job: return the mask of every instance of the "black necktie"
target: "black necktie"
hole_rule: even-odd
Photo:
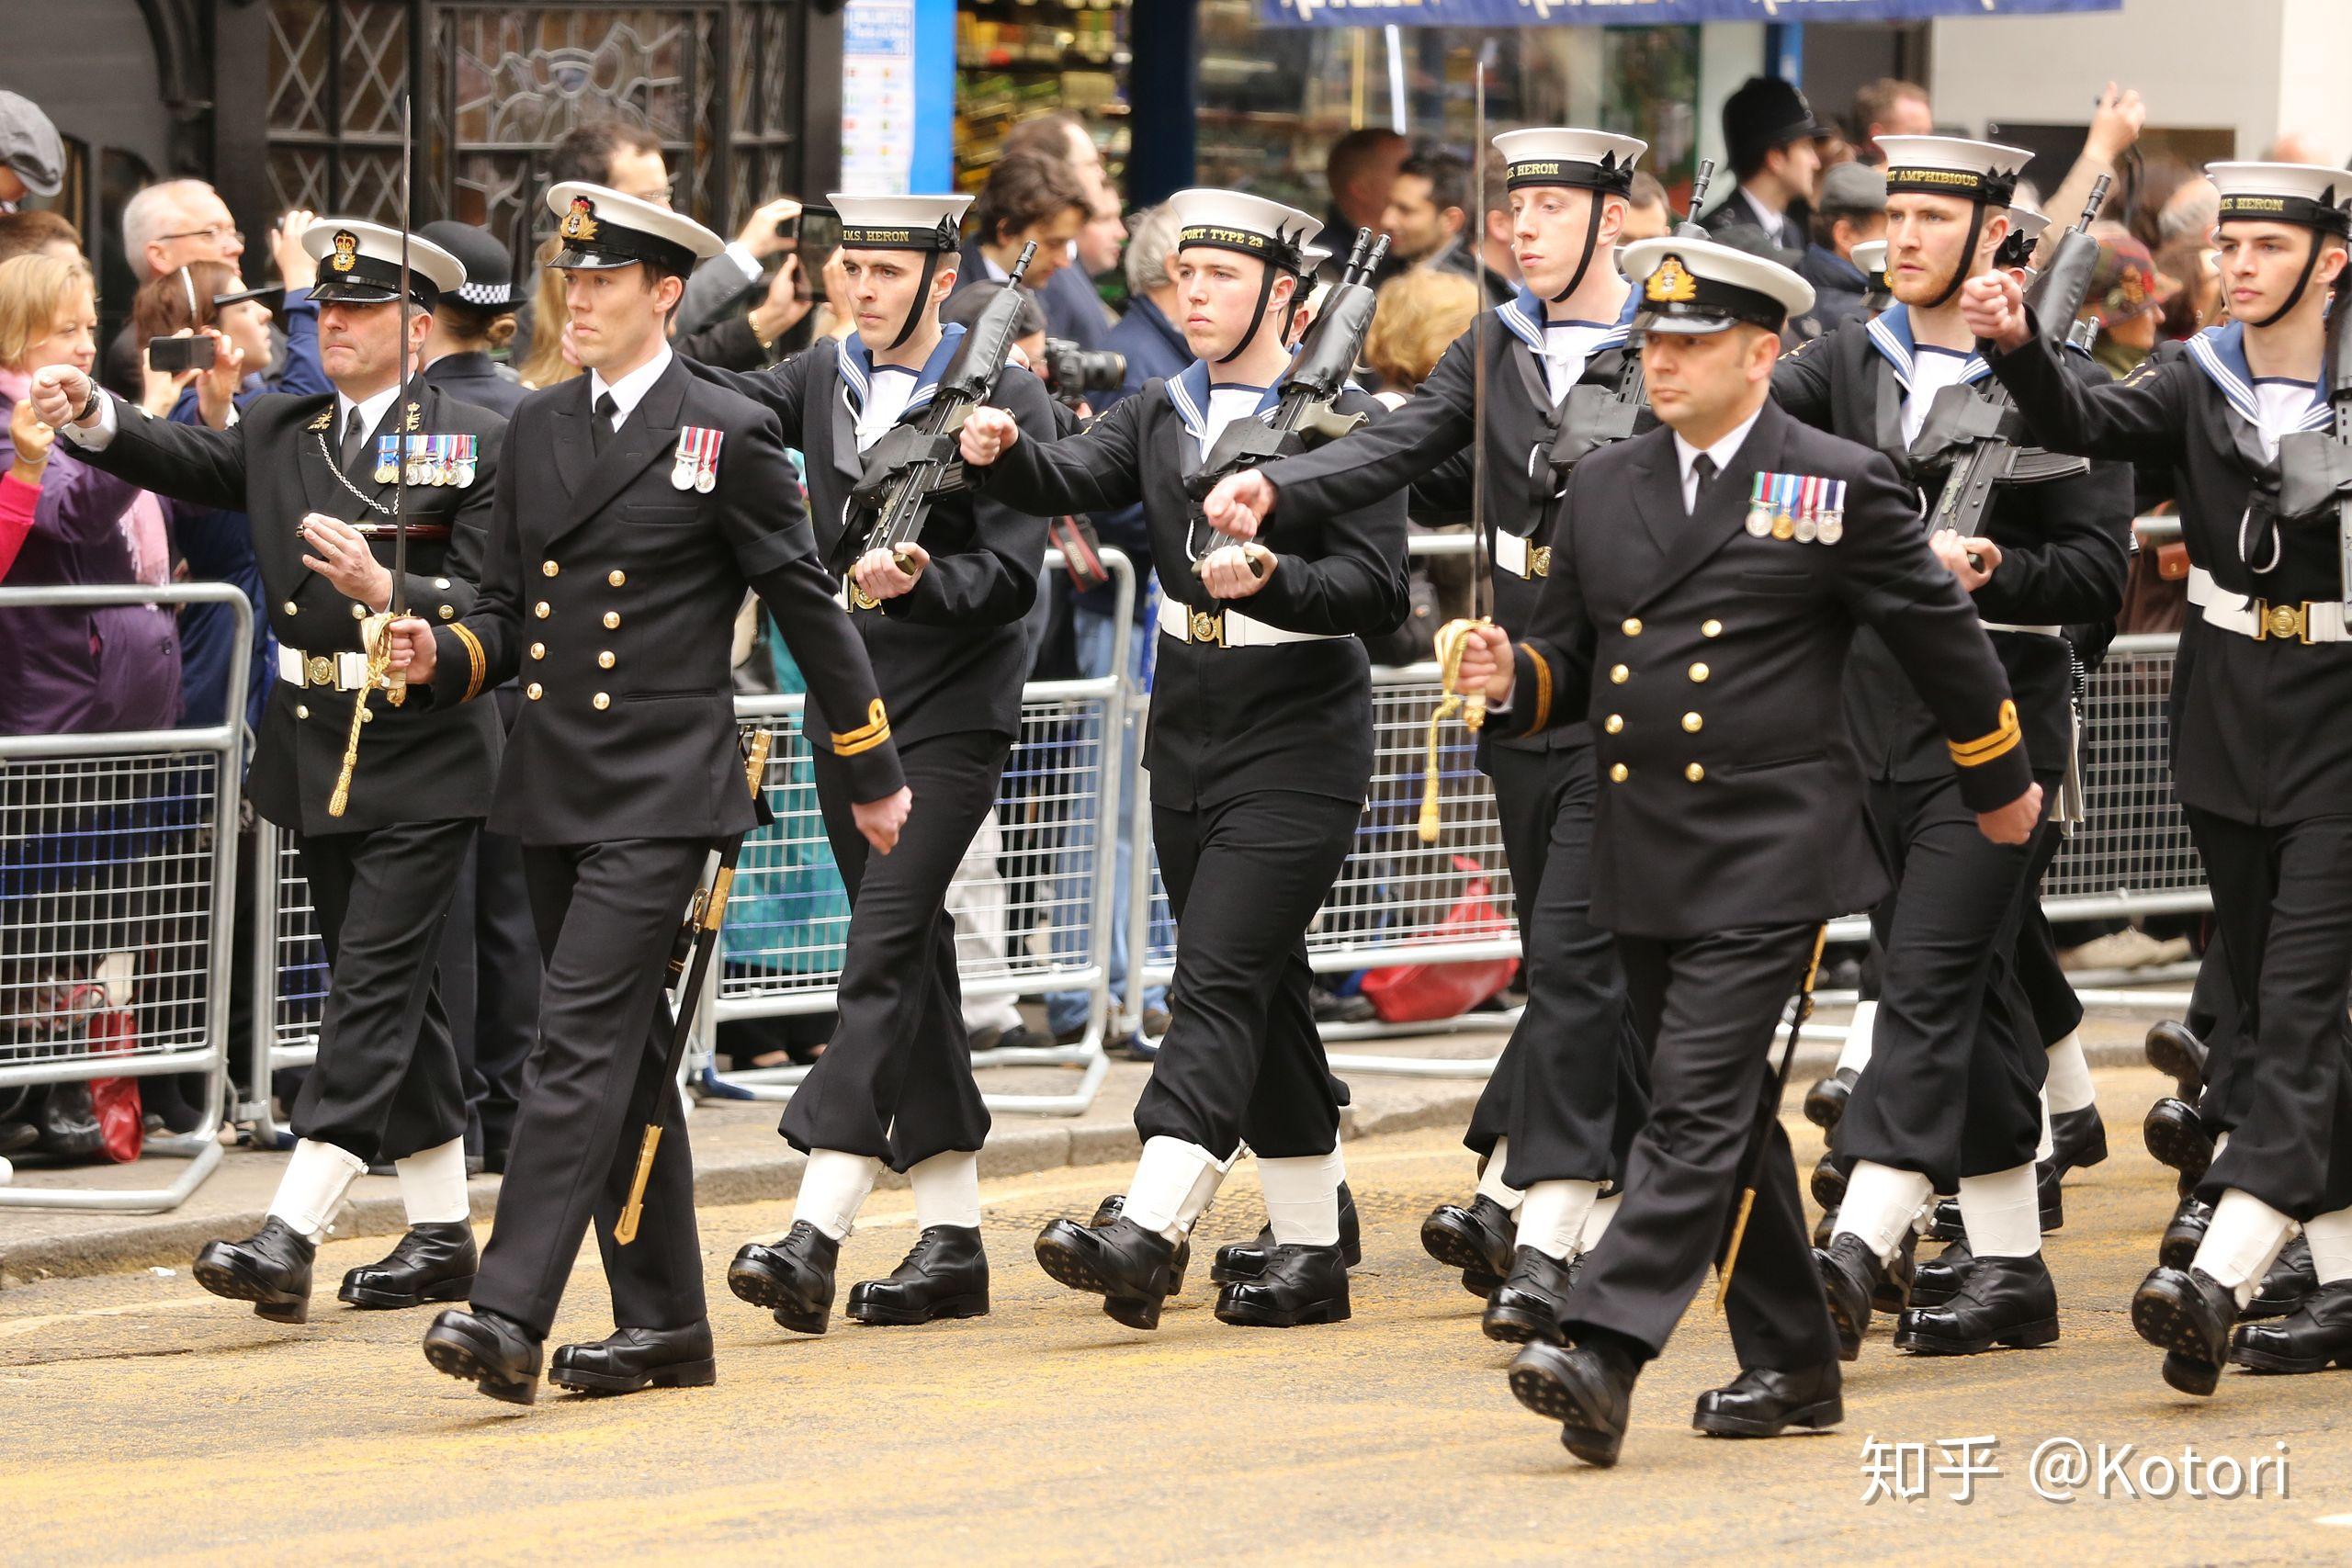
[[[350,410],[341,448],[340,465],[347,473],[357,469],[364,455],[367,433],[366,420],[362,409],[355,403]]]
[[[1693,515],[1703,501],[1717,472],[1717,466],[1710,456],[1702,451],[1694,457],[1691,467],[1695,483],[1691,511]]]
[[[614,416],[618,411],[618,405],[608,389],[594,400],[591,428],[592,446],[594,452],[601,454],[614,432]]]

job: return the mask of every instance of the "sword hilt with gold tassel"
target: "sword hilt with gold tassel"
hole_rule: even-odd
[[[328,805],[328,815],[338,818],[345,815],[359,753],[363,727],[374,718],[367,702],[372,690],[384,689],[387,702],[393,706],[403,705],[406,689],[406,672],[394,673],[390,667],[391,644],[388,629],[394,616],[387,612],[368,616],[362,626],[362,639],[367,651],[367,665],[363,683],[354,696],[353,714],[338,776]]]
[[[1464,728],[1475,735],[1482,728],[1487,708],[1484,691],[1464,694],[1456,690],[1461,664],[1470,639],[1476,630],[1492,623],[1486,618],[1452,620],[1441,626],[1434,638],[1434,653],[1439,663],[1443,694],[1428,724],[1425,745],[1423,793],[1418,829],[1420,842],[1435,844],[1441,834],[1441,797],[1440,736],[1443,722],[1459,712]]]

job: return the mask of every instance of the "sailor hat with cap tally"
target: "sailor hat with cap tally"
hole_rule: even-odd
[[[1630,329],[1635,336],[1652,333],[1685,335],[1709,335],[1745,322],[1777,333],[1790,319],[1813,309],[1815,288],[1792,269],[1737,248],[1702,240],[1666,236],[1630,243],[1620,252],[1620,268],[1635,285],[1639,303]]]
[[[547,265],[563,270],[609,270],[649,262],[683,277],[698,262],[719,254],[726,246],[718,235],[689,218],[643,199],[585,182],[562,182],[549,188],[546,197],[548,208],[560,219],[558,233],[565,247]]]
[[[2338,239],[2352,238],[2352,173],[2330,166],[2256,162],[2218,162],[2205,164],[2204,174],[2215,186],[2219,199],[2217,229],[2238,220],[2300,225]],[[2282,319],[2302,298],[2323,247],[2314,239],[2294,288],[2284,303],[2267,317],[2247,324],[2264,328]]]
[[[373,304],[392,302],[400,298],[402,239],[400,231],[356,219],[325,218],[305,229],[301,242],[306,254],[319,264],[311,297],[319,303]],[[442,293],[457,291],[465,282],[465,270],[457,258],[439,246],[412,233],[407,241],[411,299],[429,310]]]
[[[1629,194],[1634,167],[1649,144],[1634,137],[1571,127],[1541,127],[1504,132],[1490,138],[1492,147],[1505,160],[1507,191],[1545,186],[1587,189],[1597,194],[1589,205],[1587,228],[1578,264],[1566,286],[1551,298],[1555,302],[1566,301],[1583,282],[1593,260],[1603,204],[1600,196]]]
[[[2004,144],[1947,136],[1883,135],[1875,140],[1888,160],[1885,169],[1887,195],[1921,194],[1958,198],[1972,203],[1971,223],[1951,278],[1936,298],[1926,303],[1930,310],[1950,300],[1965,281],[1987,215],[1996,212],[2007,217],[2019,173],[2033,155],[2030,150]]]
[[[1851,264],[1868,276],[1883,276],[1888,246],[1886,242],[1880,240],[1860,243],[1854,245],[1850,254]]]
[[[834,191],[826,198],[842,223],[841,247],[844,250],[891,250],[921,253],[923,256],[922,270],[908,314],[888,348],[896,349],[912,335],[927,307],[933,283],[944,256],[952,265],[959,249],[959,223],[974,198],[966,195],[856,196]]]
[[[1177,223],[1177,250],[1203,247],[1227,249],[1267,263],[1250,329],[1219,363],[1229,363],[1245,351],[1264,323],[1266,308],[1275,276],[1285,273],[1296,279],[1310,268],[1308,257],[1323,224],[1306,212],[1264,197],[1226,189],[1195,187],[1177,192],[1169,198],[1169,208]]]

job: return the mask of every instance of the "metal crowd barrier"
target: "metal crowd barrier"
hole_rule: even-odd
[[[231,606],[234,628],[222,724],[204,728],[0,737],[0,1090],[108,1077],[197,1074],[204,1078],[202,1123],[189,1134],[145,1137],[144,1152],[189,1161],[175,1181],[159,1188],[0,1186],[0,1206],[143,1213],[175,1209],[205,1180],[222,1157],[218,1137],[227,1096],[227,1059],[240,761],[253,611],[241,592],[226,583],[155,586],[73,586],[0,589],[0,637],[12,611],[220,604]]]

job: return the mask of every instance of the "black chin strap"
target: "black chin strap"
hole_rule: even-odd
[[[1596,253],[1598,230],[1605,199],[1601,192],[1595,190],[1590,193],[1591,197],[1587,231],[1579,262],[1572,277],[1560,292],[1551,297],[1552,302],[1564,303],[1573,295],[1587,274]]]
[[[1270,263],[1265,266],[1261,289],[1256,304],[1251,326],[1230,353],[1216,361],[1218,365],[1230,364],[1245,352],[1264,325],[1272,285],[1281,270]]]
[[[1924,308],[1933,310],[1942,306],[1953,298],[1972,274],[1974,250],[1982,233],[1987,208],[1981,203],[1972,203],[1972,220],[1952,276],[1945,288]]]
[[[934,280],[939,261],[943,253],[937,250],[926,251],[924,264],[913,301],[898,334],[886,348],[885,353],[895,350],[910,338],[926,309],[929,290]]]
[[[2306,258],[2290,295],[2278,309],[2262,320],[2248,324],[2256,328],[2267,328],[2276,323],[2295,308],[2302,297],[2313,274],[2324,238],[2314,231]]]

